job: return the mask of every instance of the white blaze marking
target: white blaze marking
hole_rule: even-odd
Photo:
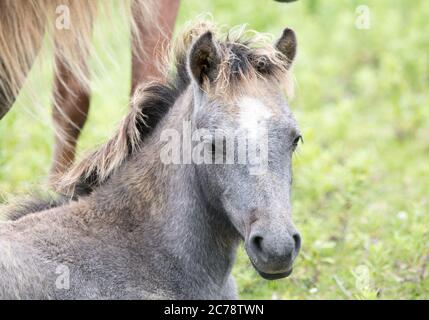
[[[266,130],[266,122],[272,115],[271,111],[259,100],[255,98],[249,97],[242,97],[239,102],[240,112],[240,121],[239,119],[241,129],[247,130],[248,139],[257,140],[260,135],[261,131]]]

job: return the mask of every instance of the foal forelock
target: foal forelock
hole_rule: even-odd
[[[212,32],[217,40],[220,58],[220,63],[218,67],[217,75],[212,84],[206,81],[204,89],[207,94],[213,97],[231,98],[232,99],[238,98],[242,93],[249,89],[253,92],[258,89],[258,81],[276,82],[280,87],[285,89],[286,93],[289,97],[293,95],[293,82],[291,78],[290,68],[291,62],[282,54],[276,49],[271,35],[246,29],[244,25],[240,25],[224,31],[222,27],[218,27],[209,21],[201,21],[193,24],[184,31],[177,42],[175,52],[176,56],[185,56],[192,42],[202,34],[208,31]]]
[[[250,91],[253,92],[258,91],[260,81],[271,82],[284,87],[288,95],[292,95],[292,87],[287,68],[289,63],[281,58],[280,54],[268,47],[262,48],[252,48],[253,43],[248,40],[241,42],[228,42],[221,44],[221,50],[222,58],[217,77],[212,88],[207,88],[207,92],[215,97],[224,97],[235,99]]]
[[[186,64],[187,53],[193,41],[200,35],[209,30],[216,34],[215,25],[200,22],[180,35],[175,45],[171,49],[171,55],[165,59],[166,83],[150,83],[140,88],[132,99],[130,110],[120,124],[115,134],[102,146],[85,157],[65,174],[57,179],[56,189],[62,193],[79,196],[90,193],[94,188],[106,181],[113,171],[117,168],[133,153],[141,148],[143,140],[147,137],[188,86],[190,82]],[[229,30],[223,35],[217,36],[221,59],[216,78],[211,84],[206,84],[204,91],[210,96],[224,99],[237,99],[241,94],[250,90],[254,92],[258,90],[258,81],[264,81],[285,87],[287,95],[292,94],[292,82],[289,75],[290,62],[280,53],[276,50],[271,40],[267,35],[245,30],[243,26]],[[173,77],[169,68],[174,64],[175,72]]]

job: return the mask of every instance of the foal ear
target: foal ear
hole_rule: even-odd
[[[220,60],[218,51],[217,46],[213,39],[213,35],[211,31],[207,31],[198,38],[194,43],[190,51],[189,60],[189,68],[192,75],[196,82],[201,86],[207,78],[209,81],[213,81],[216,77],[218,64],[219,64]]]
[[[297,42],[295,34],[293,30],[289,28],[285,28],[283,31],[281,36],[276,43],[276,48],[288,59],[289,65],[288,64],[289,67],[292,63],[294,59],[296,54]]]

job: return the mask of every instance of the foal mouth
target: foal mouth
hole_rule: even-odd
[[[250,260],[254,268],[259,274],[261,277],[267,280],[276,280],[280,279],[285,278],[291,275],[293,271],[293,267],[286,271],[275,273],[266,273],[261,271],[257,268],[251,258]]]
[[[293,269],[292,267],[291,269],[285,272],[276,273],[270,274],[272,273],[265,273],[256,269],[260,275],[262,277],[267,280],[276,280],[288,277],[292,273]]]

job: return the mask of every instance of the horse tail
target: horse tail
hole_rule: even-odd
[[[138,40],[139,30],[146,27],[151,28],[157,27],[156,15],[157,5],[155,0],[132,0],[116,1],[100,0],[96,1],[78,0],[1,0],[0,5],[0,119],[7,111],[20,91],[35,60],[42,48],[46,45],[55,50],[55,59],[61,62],[77,80],[82,88],[89,88],[89,77],[86,62],[89,56],[97,58],[91,40],[97,15],[106,17],[110,12],[120,10],[122,16],[129,20],[134,41]],[[133,48],[140,47],[134,45]]]

